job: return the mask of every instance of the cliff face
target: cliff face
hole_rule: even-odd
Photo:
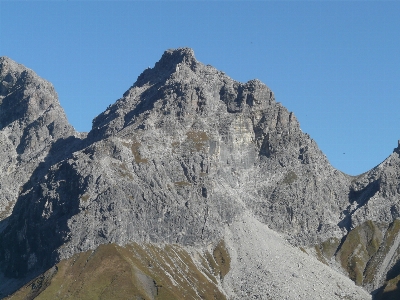
[[[34,171],[45,159],[51,148],[58,141],[75,135],[73,127],[69,124],[63,110],[59,104],[56,93],[52,85],[38,76],[32,71],[6,57],[0,57],[0,64],[0,186],[1,190],[0,199],[0,220],[8,216],[11,212],[23,185],[28,181]]]
[[[123,97],[94,119],[92,129],[86,137],[78,135],[67,122],[52,87],[30,71],[8,59],[1,59],[2,76],[0,118],[2,134],[1,151],[5,158],[0,163],[3,170],[25,168],[23,172],[11,171],[7,174],[24,174],[0,177],[3,196],[0,209],[9,211],[15,202],[14,212],[0,223],[0,267],[6,277],[23,277],[48,268],[61,259],[67,259],[77,253],[94,250],[102,244],[114,243],[124,246],[132,243],[157,245],[176,244],[188,251],[194,247],[204,255],[224,242],[232,261],[225,279],[217,276],[217,283],[222,293],[234,298],[257,292],[262,295],[268,281],[275,280],[277,285],[268,292],[272,298],[289,292],[282,282],[294,276],[288,264],[282,272],[266,260],[258,261],[258,255],[287,251],[286,261],[304,258],[288,244],[267,230],[275,230],[296,246],[310,246],[332,239],[339,240],[364,220],[370,220],[368,205],[375,205],[370,195],[377,181],[382,182],[383,175],[376,172],[356,180],[334,169],[312,139],[301,131],[295,116],[275,100],[272,90],[256,79],[240,84],[213,67],[197,62],[191,49],[167,50],[153,68],[145,70]],[[323,281],[333,299],[342,297],[340,293],[335,296],[335,284],[343,281],[339,274],[328,273],[336,279]],[[368,296],[348,283],[343,283],[345,291],[341,294],[361,299]],[[313,268],[328,276],[317,260],[311,268],[298,271],[310,275]],[[250,250],[241,244],[268,239],[277,247],[257,242]],[[268,274],[260,271],[259,264],[274,267]],[[234,288],[242,278],[246,282],[238,292]],[[307,296],[314,297],[325,291],[322,284],[318,291]],[[382,221],[385,216],[379,209],[375,219]],[[18,178],[19,187],[11,186],[11,178]],[[392,213],[385,222],[392,222],[397,216]],[[396,205],[397,193],[389,210]],[[300,294],[303,283],[298,285]]]
[[[397,286],[400,280],[400,270],[399,266],[400,254],[400,225],[399,221],[400,213],[400,142],[399,145],[387,159],[371,170],[359,176],[353,180],[350,186],[348,215],[343,220],[349,228],[351,235],[346,236],[347,249],[348,254],[340,257],[343,266],[359,284],[371,291],[385,292],[394,299],[400,296]],[[354,268],[354,261],[358,261],[358,267]],[[379,288],[385,286],[385,290]]]
[[[350,199],[354,201],[350,216],[351,216],[351,226],[355,227],[369,219],[381,223],[390,223],[400,217],[400,205],[399,201],[400,187],[400,141],[399,145],[387,159],[371,170],[357,177],[352,183],[350,190]]]

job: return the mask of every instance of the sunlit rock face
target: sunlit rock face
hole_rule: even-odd
[[[178,245],[195,256],[190,249],[211,253],[223,240],[231,259],[230,272],[216,283],[221,292],[229,298],[241,298],[252,292],[262,295],[268,286],[259,286],[259,282],[276,281],[268,292],[270,296],[285,295],[290,291],[281,282],[303,272],[307,278],[315,270],[327,276],[318,290],[307,289],[305,296],[317,299],[326,292],[338,299],[343,296],[366,300],[369,296],[341,275],[293,247],[312,247],[328,240],[340,241],[350,231],[367,220],[385,218],[386,208],[372,213],[366,209],[370,200],[365,194],[376,173],[355,179],[333,168],[314,140],[301,131],[296,116],[275,100],[272,90],[258,80],[239,83],[211,66],[198,62],[190,48],[166,50],[153,68],[146,69],[122,97],[93,120],[92,129],[87,135],[76,133],[67,121],[51,85],[27,69],[6,58],[1,59],[0,150],[4,158],[0,162],[2,195],[0,209],[4,212],[0,227],[0,270],[8,278],[22,277],[45,270],[59,261],[85,251],[93,251],[103,244],[113,243],[123,246],[133,243],[140,245]],[[294,272],[290,266],[297,258],[311,266]],[[261,252],[265,257],[271,252],[282,258],[273,264],[265,259],[257,260]],[[396,205],[397,191],[387,188],[384,193],[392,195],[392,207]],[[259,271],[271,266],[283,265],[283,259],[287,262],[283,270]],[[247,282],[239,292],[234,289],[242,279]],[[392,221],[396,218],[395,208],[390,209]],[[297,278],[299,292],[305,283]],[[335,294],[339,281],[344,290]],[[394,177],[387,177],[387,182],[395,182]],[[281,251],[287,251],[286,255],[277,255]],[[345,272],[347,267],[339,266]]]

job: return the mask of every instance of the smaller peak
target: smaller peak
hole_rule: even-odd
[[[4,74],[5,71],[7,73],[12,72],[17,73],[21,73],[26,70],[30,70],[29,69],[6,56],[1,56],[0,59],[0,73]]]
[[[0,59],[0,64],[16,64],[14,65],[18,64],[13,60],[10,58],[6,56],[1,56]]]
[[[6,56],[1,56],[0,59],[0,64],[4,64],[5,63],[9,65],[22,65],[18,63],[12,59]]]
[[[264,83],[260,80],[256,78],[254,79],[252,79],[247,82],[257,85],[264,85]]]
[[[0,62],[7,61],[12,61],[9,57],[5,56],[1,56],[0,58]]]
[[[266,86],[263,82],[258,79],[252,79],[250,80],[245,84],[252,86],[261,87],[266,87]]]

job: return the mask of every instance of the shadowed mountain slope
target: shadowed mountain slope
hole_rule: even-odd
[[[56,93],[52,85],[38,76],[32,71],[6,57],[0,57],[0,153],[1,157],[0,164],[0,185],[1,189],[0,200],[0,221],[10,214],[23,185],[28,180],[40,163],[44,161],[49,152],[52,145],[58,141],[76,135],[74,129],[68,122],[64,112],[59,104]]]

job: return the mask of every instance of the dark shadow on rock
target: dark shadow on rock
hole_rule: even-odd
[[[155,102],[163,98],[164,98],[163,89],[159,88],[162,87],[162,83],[158,83],[153,86],[147,90],[143,92],[140,96],[140,99],[137,105],[129,112],[124,116],[124,128],[130,125],[134,119],[134,117],[139,115],[144,112],[152,110],[154,107]]]
[[[23,88],[12,88],[8,93],[3,99],[0,106],[0,130],[6,127],[13,122],[19,119],[23,119],[28,109],[29,104],[28,99],[24,96],[24,92]],[[23,86],[25,85],[27,74],[23,72],[20,77],[17,81],[14,87]]]
[[[11,215],[0,223],[3,229],[0,235],[0,272],[9,278],[14,278],[23,285],[36,276],[56,263],[59,259],[56,249],[68,241],[69,233],[68,221],[71,217],[79,212],[79,177],[71,164],[67,163],[67,159],[72,157],[72,153],[83,148],[86,142],[73,136],[64,139],[60,139],[55,142],[44,161],[40,163],[28,181],[24,184]],[[52,167],[57,164],[57,170],[53,172]],[[4,291],[0,290],[0,296]]]
[[[343,229],[343,228],[347,230],[347,232],[349,232],[351,227],[351,214],[347,211],[345,211],[343,212],[345,216],[344,217],[338,224],[339,228]]]
[[[371,292],[372,300],[381,300],[382,294],[384,290],[385,285]]]
[[[243,107],[246,102],[246,98],[243,94],[243,86],[238,84],[239,85],[237,85],[230,89],[226,86],[222,86],[219,93],[220,94],[220,98],[227,106],[227,111],[230,113],[238,113],[243,111]]]
[[[371,182],[366,186],[362,190],[356,191],[351,188],[348,195],[350,203],[357,202],[357,207],[350,211],[348,210],[344,211],[345,217],[337,225],[341,228],[345,228],[348,232],[352,226],[351,219],[352,215],[360,208],[364,206],[368,201],[371,198],[379,191],[380,187],[380,178]]]
[[[399,300],[400,298],[400,281],[395,285],[397,286],[393,289],[389,291],[385,291],[386,286],[384,286],[372,292],[372,300]]]
[[[42,117],[40,117],[30,123],[26,125],[26,126],[23,131],[22,138],[21,136],[20,142],[16,149],[17,153],[21,155],[25,152],[28,147],[29,149],[29,138],[35,137],[34,133],[41,129],[43,121]],[[55,128],[53,127],[57,126],[54,121],[53,122],[47,125],[48,135],[49,139],[54,134]],[[67,137],[69,141],[65,141],[66,143],[71,142],[71,144],[74,137]],[[59,140],[55,141],[55,145],[56,143],[60,144]],[[59,137],[63,135],[61,134],[57,135],[59,136]],[[58,132],[62,133],[62,131]]]
[[[350,202],[356,201],[357,203],[357,209],[365,205],[370,198],[372,197],[379,191],[380,187],[380,179],[378,179],[371,182],[365,187],[362,189],[358,191],[353,190],[350,190],[349,194],[349,198]]]
[[[386,276],[386,281],[388,281],[400,275],[400,260],[398,260],[392,267],[388,272]]]
[[[345,242],[349,232],[348,231],[347,235],[346,235],[342,237],[338,247],[337,248],[334,254],[335,258],[336,257],[338,253],[341,249],[344,243]]]

